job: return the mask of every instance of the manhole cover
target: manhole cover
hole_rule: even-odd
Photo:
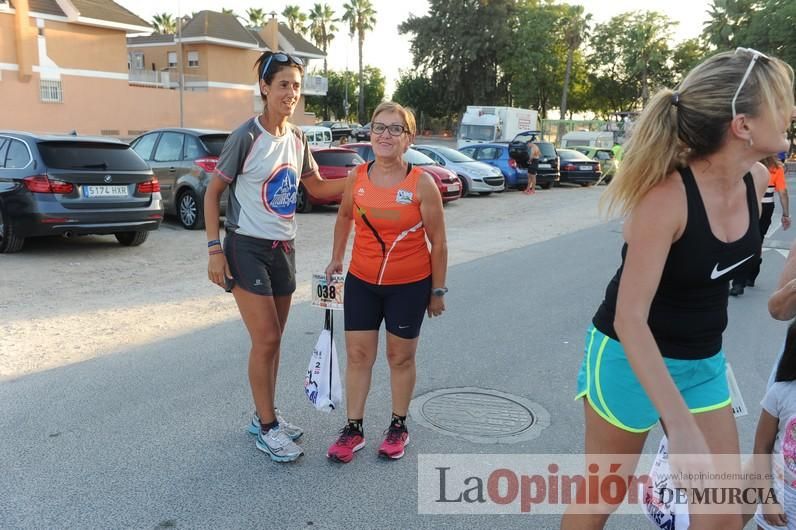
[[[436,390],[416,398],[410,404],[410,413],[415,422],[444,434],[461,438],[476,443],[514,443],[531,440],[537,437],[550,423],[549,413],[538,404],[524,398],[498,391],[471,387]]]

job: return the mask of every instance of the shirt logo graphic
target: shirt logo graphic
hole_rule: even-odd
[[[297,185],[298,179],[296,170],[290,164],[284,164],[277,167],[265,181],[262,188],[262,200],[266,210],[282,218],[292,218],[295,212],[297,197]]]
[[[407,190],[399,189],[396,195],[396,202],[400,204],[411,204],[413,196],[413,193]]]
[[[357,195],[360,196],[364,196],[365,192],[365,191],[364,187],[360,187],[357,191]]]
[[[709,279],[714,280],[720,277],[730,271],[738,267],[750,259],[754,257],[754,254],[726,268],[720,270],[718,269],[719,265],[717,262],[712,272]]]

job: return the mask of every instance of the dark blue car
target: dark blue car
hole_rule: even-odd
[[[528,174],[527,169],[519,167],[516,161],[509,156],[508,143],[484,143],[482,144],[469,145],[459,149],[460,152],[478,161],[483,162],[496,167],[500,169],[505,179],[506,188],[512,188],[523,189],[527,187],[528,183]]]

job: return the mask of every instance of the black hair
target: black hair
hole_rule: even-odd
[[[268,71],[265,76],[264,81],[269,85],[271,84],[275,75],[284,68],[292,67],[298,69],[303,77],[304,71],[304,67],[301,65],[289,60],[287,63],[283,63],[271,61],[268,65]],[[282,53],[289,56],[287,53],[278,51],[276,52],[266,51],[256,60],[255,65],[258,75],[258,85],[260,79],[263,79],[263,70],[268,62],[268,59],[273,55],[277,53]]]
[[[775,382],[790,382],[796,380],[796,319],[790,323],[787,332],[786,339],[783,353],[778,365],[775,378]]]

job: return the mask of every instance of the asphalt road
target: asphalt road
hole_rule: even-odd
[[[557,516],[431,516],[417,514],[417,455],[432,453],[579,453],[583,447],[582,407],[573,397],[585,329],[619,260],[620,236],[615,222],[456,266],[450,270],[447,311],[442,318],[425,322],[419,351],[416,395],[451,387],[478,387],[511,393],[537,402],[550,413],[550,425],[535,440],[509,445],[484,445],[448,437],[409,421],[413,441],[404,459],[390,463],[376,459],[375,452],[390,415],[388,378],[383,353],[377,363],[364,426],[369,444],[349,466],[331,464],[324,453],[344,420],[343,412],[327,414],[314,411],[303,397],[302,380],[309,354],[322,323],[322,312],[304,303],[293,307],[284,343],[277,403],[291,420],[305,426],[304,457],[293,465],[274,464],[254,447],[253,438],[244,431],[252,411],[246,377],[247,336],[241,323],[233,321],[134,349],[0,383],[0,528],[258,528],[557,528]],[[730,324],[724,344],[751,414],[738,420],[743,450],[750,451],[760,400],[786,326],[767,317],[766,300],[778,280],[784,258],[777,250],[767,251],[758,285],[730,303]],[[648,528],[639,516],[615,518],[608,528]],[[784,247],[791,234],[778,232],[771,241]],[[656,444],[661,432],[655,429],[649,446]],[[131,322],[129,333],[148,322]]]

